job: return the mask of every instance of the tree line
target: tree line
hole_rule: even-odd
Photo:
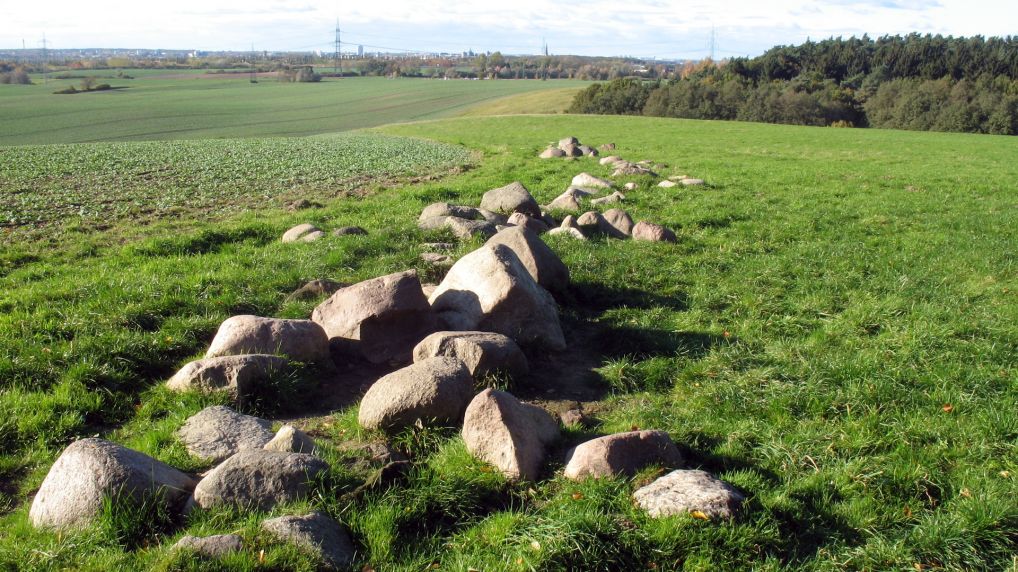
[[[994,38],[961,38],[913,34],[906,36],[839,38],[774,48],[755,58],[739,58],[715,64],[709,61],[684,69],[678,78],[650,81],[639,78],[622,78],[589,87],[577,95],[568,111],[576,113],[625,114],[703,119],[719,119],[824,126],[849,126],[1018,135],[1018,37]]]

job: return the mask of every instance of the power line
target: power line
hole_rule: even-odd
[[[334,65],[334,72],[341,75],[341,58],[340,54],[341,48],[341,33],[339,24],[339,20],[337,17],[335,32],[335,42]]]

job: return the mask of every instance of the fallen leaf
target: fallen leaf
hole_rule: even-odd
[[[690,515],[694,518],[702,520],[709,520],[709,517],[703,512],[699,510],[692,510],[691,512],[690,510]]]
[[[541,544],[537,541],[535,540],[530,543],[531,548],[536,551],[540,551],[541,549]]]
[[[973,496],[968,488],[964,488],[960,491],[960,495],[965,498],[970,498]]]
[[[361,572],[376,572],[374,568],[370,565],[364,565],[361,570]]]
[[[258,562],[263,564],[265,561],[265,550],[263,549],[259,551],[258,560]]]
[[[633,431],[639,431],[640,429],[638,425],[634,424],[633,423],[630,430]]]
[[[1005,470],[999,472],[999,475],[1004,478],[1009,478],[1011,474],[1010,473],[1009,471]]]
[[[571,496],[573,500],[580,500],[584,498],[583,494],[579,492],[573,492]]]
[[[948,403],[943,405],[942,410],[946,413],[950,413],[952,412],[954,408],[952,404]]]
[[[909,506],[905,506],[903,511],[905,516],[909,518],[913,517],[913,512],[911,508]]]

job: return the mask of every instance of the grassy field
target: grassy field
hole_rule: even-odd
[[[37,77],[35,86],[0,85],[0,145],[44,144],[115,141],[288,136],[335,132],[392,123],[454,116],[475,105],[516,94],[585,86],[586,82],[564,80],[548,81],[489,81],[365,78],[325,79],[319,83],[282,83],[267,77],[252,85],[246,75],[225,77],[209,76],[191,71],[148,73],[126,70],[134,79],[101,78],[119,90],[56,96],[53,91],[80,83],[80,79],[54,79],[45,84]]]
[[[677,244],[547,239],[574,275],[572,290],[561,308],[569,353],[561,359],[547,356],[541,378],[514,380],[512,392],[557,408],[582,398],[599,421],[590,431],[567,430],[539,483],[512,485],[470,457],[455,429],[410,429],[391,440],[415,460],[407,480],[357,498],[342,497],[366,476],[347,463],[343,442],[380,438],[356,427],[356,403],[298,420],[325,445],[333,470],[307,503],[278,508],[273,515],[321,508],[348,526],[360,551],[356,570],[749,570],[1015,570],[1018,547],[1018,275],[1018,140],[1005,137],[818,128],[624,117],[550,116],[455,119],[385,127],[386,135],[429,138],[471,150],[473,167],[442,179],[394,186],[353,197],[322,199],[323,207],[292,213],[276,207],[219,215],[215,221],[156,218],[144,229],[112,215],[109,229],[16,239],[5,252],[0,293],[0,569],[315,569],[309,557],[272,543],[257,530],[262,515],[226,510],[200,512],[174,524],[145,512],[112,506],[96,528],[72,536],[33,531],[26,520],[32,494],[63,447],[76,437],[100,434],[187,470],[205,469],[172,436],[184,419],[222,396],[172,395],[159,386],[176,368],[203,352],[221,319],[240,313],[306,318],[315,302],[284,302],[287,293],[313,277],[353,282],[412,267],[436,283],[442,276],[417,258],[423,242],[452,237],[415,229],[419,209],[437,200],[476,204],[487,189],[520,179],[543,204],[558,195],[578,172],[609,173],[590,159],[540,161],[535,154],[550,142],[572,134],[590,144],[616,142],[618,155],[667,163],[663,173],[704,177],[705,189],[659,189],[643,178],[624,206],[632,215],[675,228]],[[630,493],[655,474],[652,468],[632,480],[568,481],[560,473],[564,449],[592,435],[636,428],[667,429],[693,466],[711,471],[749,493],[744,513],[732,522],[712,523],[681,516],[655,521],[631,505]],[[169,547],[180,535],[239,532],[247,549],[222,563],[204,564],[171,554]],[[278,243],[283,230],[303,221],[331,228],[358,223],[371,233],[293,245]],[[266,402],[249,410],[276,418],[295,418],[300,406]],[[260,160],[243,177],[276,170],[271,160]],[[297,180],[287,188],[298,197],[305,183]],[[94,147],[67,151],[87,157]],[[457,256],[478,246],[461,244]]]

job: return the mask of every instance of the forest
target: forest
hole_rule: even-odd
[[[961,38],[913,34],[904,36],[836,38],[793,46],[778,46],[755,58],[738,58],[716,63],[709,61],[685,69],[678,78],[651,81],[641,78],[619,78],[604,84],[595,84],[578,94],[569,109],[570,113],[625,114],[702,119],[715,119],[839,127],[866,127],[1018,135],[1018,37]]]

